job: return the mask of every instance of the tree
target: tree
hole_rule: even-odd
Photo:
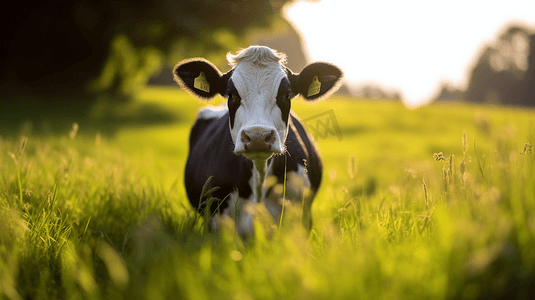
[[[528,97],[527,91],[535,84],[534,80],[533,71],[535,62],[533,57],[535,49],[532,33],[527,29],[520,26],[510,26],[504,33],[500,35],[495,43],[486,47],[480,56],[470,75],[469,83],[465,95],[466,100],[470,102],[483,103],[494,103],[533,106],[535,105],[535,99]]]
[[[455,87],[452,83],[448,82],[443,82],[441,83],[440,92],[434,98],[431,102],[448,101],[459,101],[463,99],[463,91]]]
[[[535,34],[530,36],[530,44],[528,60],[528,68],[524,75],[524,79],[519,88],[517,95],[521,105],[531,106],[535,106]]]
[[[232,0],[189,0],[185,1],[169,0],[139,1],[66,1],[53,0],[36,2],[12,2],[3,12],[1,28],[3,40],[0,52],[4,60],[0,73],[0,90],[4,95],[23,92],[53,95],[64,93],[86,93],[100,91],[125,93],[129,87],[149,78],[161,65],[161,57],[188,44],[200,55],[224,50],[236,37],[243,36],[250,27],[266,27],[279,16],[282,5],[288,0],[256,0],[252,1]],[[0,102],[12,101],[5,96]]]

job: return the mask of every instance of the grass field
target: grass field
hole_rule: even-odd
[[[333,134],[317,141],[324,160],[324,176],[322,186],[313,206],[314,226],[309,236],[299,227],[299,213],[289,210],[281,227],[261,214],[256,218],[256,237],[244,242],[234,234],[232,224],[228,224],[218,233],[209,233],[202,218],[189,207],[182,182],[189,131],[198,108],[204,104],[177,89],[148,89],[139,95],[137,101],[113,109],[103,101],[91,113],[93,119],[65,129],[59,134],[47,130],[46,122],[22,125],[19,133],[2,136],[0,142],[0,298],[13,299],[409,299],[471,299],[492,298],[525,299],[535,296],[535,162],[530,146],[535,142],[535,111],[491,106],[435,105],[409,110],[398,102],[355,100],[337,97],[312,105],[294,99],[293,108],[303,120],[333,109],[343,137],[341,141]]]

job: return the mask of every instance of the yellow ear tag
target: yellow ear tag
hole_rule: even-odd
[[[194,88],[209,93],[210,91],[210,85],[207,81],[204,72],[200,72],[199,76],[194,79]]]
[[[321,82],[319,81],[317,76],[314,76],[313,79],[312,83],[310,85],[308,90],[307,97],[310,97],[319,94],[321,89]]]

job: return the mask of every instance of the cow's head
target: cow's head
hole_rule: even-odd
[[[329,63],[314,63],[305,67],[299,74],[295,74],[285,67],[285,55],[267,47],[259,46],[252,46],[238,52],[236,55],[228,54],[227,58],[232,69],[224,75],[210,62],[202,58],[189,59],[181,62],[174,68],[174,76],[178,84],[197,97],[204,99],[212,99],[217,93],[228,98],[229,124],[231,134],[235,147],[233,151],[237,154],[242,154],[251,160],[266,159],[273,154],[283,153],[286,149],[284,145],[288,131],[291,99],[298,94],[302,95],[305,100],[312,101],[327,97],[339,88],[342,71]]]

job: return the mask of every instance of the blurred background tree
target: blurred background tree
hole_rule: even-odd
[[[50,101],[91,102],[85,97],[103,93],[113,95],[114,100],[122,98],[144,84],[170,60],[178,61],[177,56],[187,57],[194,56],[216,57],[215,53],[224,53],[234,48],[238,40],[254,27],[269,27],[276,20],[281,18],[281,8],[287,0],[256,0],[252,1],[232,0],[189,0],[185,1],[169,0],[137,1],[56,1],[12,2],[9,9],[4,9],[1,27],[3,44],[0,51],[4,60],[0,73],[0,91],[2,95],[0,103],[12,105],[21,98],[32,99],[46,97]]]
[[[522,26],[514,25],[508,27],[497,39],[494,43],[484,48],[469,76],[469,83],[464,95],[465,100],[469,102],[504,104],[527,106],[535,106],[535,34]]]

